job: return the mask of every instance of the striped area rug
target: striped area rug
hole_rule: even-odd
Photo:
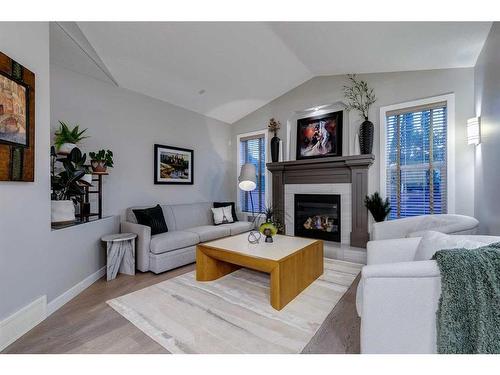
[[[177,353],[300,353],[317,331],[325,319],[352,283],[363,265],[324,258],[324,274],[280,311],[273,309],[269,301],[269,275],[245,269],[238,270],[217,280],[209,282],[196,282],[195,273],[191,272],[132,293],[114,299],[107,302],[110,306],[170,352]]]

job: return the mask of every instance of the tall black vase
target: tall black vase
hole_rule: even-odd
[[[280,138],[278,138],[277,136],[273,136],[270,143],[271,149],[271,156],[272,162],[278,162],[279,158],[279,154]]]
[[[359,136],[360,154],[370,154],[372,153],[374,133],[374,126],[372,122],[366,119],[360,126]]]

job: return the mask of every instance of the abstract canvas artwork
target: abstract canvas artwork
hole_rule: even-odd
[[[297,120],[297,137],[296,160],[303,159],[342,155],[342,111],[338,111],[318,116],[305,118]]]
[[[28,124],[27,117],[28,111],[27,104],[28,106],[27,90],[26,86],[5,75],[0,74],[0,142],[23,146],[28,146]]]
[[[193,184],[193,150],[154,144],[154,157],[155,161],[154,172],[154,184]]]

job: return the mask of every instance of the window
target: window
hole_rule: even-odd
[[[265,211],[266,202],[265,198],[266,184],[266,141],[265,132],[258,132],[238,137],[238,157],[239,161],[238,168],[238,176],[243,164],[250,163],[255,165],[257,174],[257,186],[255,190],[251,192],[246,192],[238,189],[239,203],[240,210],[244,212],[252,212],[252,199],[253,201],[254,213],[261,213]]]
[[[392,110],[385,112],[386,121],[385,138],[385,192],[390,201],[392,209],[388,219],[400,218],[426,214],[438,214],[447,212],[447,183],[448,179],[447,166],[447,154],[448,110],[446,101],[432,103],[413,107]]]

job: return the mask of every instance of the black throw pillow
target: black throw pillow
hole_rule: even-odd
[[[151,229],[151,235],[154,235],[166,232],[168,232],[168,228],[166,224],[162,209],[160,205],[151,208],[143,209],[132,209],[136,217],[138,224],[149,226]]]
[[[231,213],[233,217],[234,222],[238,221],[237,214],[236,216],[235,202],[214,202],[213,205],[214,208],[224,207],[231,206]]]

